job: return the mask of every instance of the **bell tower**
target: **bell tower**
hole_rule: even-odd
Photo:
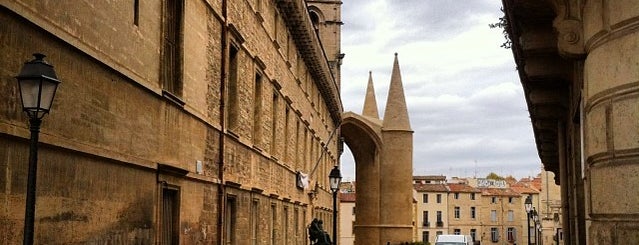
[[[341,76],[340,69],[342,60],[344,55],[341,51],[341,27],[343,23],[341,20],[341,10],[342,0],[307,0],[306,2],[310,17],[316,32],[319,37],[331,70],[337,84],[337,87],[340,88],[341,82]]]
[[[341,133],[352,152],[355,161],[357,190],[356,205],[356,218],[354,226],[355,245],[382,244],[400,244],[411,241],[413,236],[413,209],[412,205],[413,197],[412,174],[413,132],[411,128],[397,54],[395,54],[385,111],[382,119],[379,118],[372,77],[370,72],[363,112],[359,114],[351,112],[345,112],[342,118]]]

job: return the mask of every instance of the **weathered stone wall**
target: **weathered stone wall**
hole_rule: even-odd
[[[458,192],[458,199],[454,199],[455,192],[448,193],[448,213],[446,213],[448,222],[448,234],[454,234],[454,229],[460,229],[462,235],[470,235],[471,228],[476,230],[476,239],[480,240],[482,224],[485,220],[480,220],[480,210],[482,205],[481,200],[481,193],[475,193],[475,200],[471,199],[471,193],[465,192]],[[460,207],[460,218],[455,218],[454,214],[455,207]],[[475,217],[472,219],[471,212],[471,207],[475,207]]]
[[[585,187],[587,214],[590,223],[587,241],[592,244],[621,244],[634,243],[639,235],[639,219],[633,215],[639,212],[639,195],[635,194],[639,187],[638,177],[639,173],[639,107],[639,56],[639,33],[635,28],[639,22],[639,3],[635,1],[609,1],[603,4],[592,1],[585,3],[583,27],[585,47],[588,52],[583,68],[583,93],[585,121],[584,128],[584,153],[588,170],[586,174],[587,183]]]
[[[12,244],[21,242],[28,149],[28,125],[21,109],[15,76],[24,62],[35,52],[45,53],[62,81],[50,115],[45,116],[40,137],[41,147],[39,163],[36,221],[36,243],[121,244],[156,244],[159,237],[159,211],[162,186],[169,185],[179,189],[179,234],[181,244],[221,244],[218,224],[224,199],[236,197],[235,238],[238,244],[249,244],[251,235],[252,200],[259,199],[260,228],[255,239],[266,242],[272,239],[267,222],[276,220],[276,242],[284,244],[306,244],[305,226],[315,217],[330,219],[331,199],[328,189],[328,172],[337,162],[337,136],[329,138],[335,127],[315,82],[305,66],[277,7],[273,1],[232,1],[228,6],[228,24],[237,30],[237,34],[228,33],[229,38],[239,42],[238,93],[223,96],[236,96],[238,103],[238,123],[229,134],[221,118],[223,74],[222,65],[229,49],[224,54],[222,1],[184,1],[182,91],[177,95],[185,104],[181,105],[164,97],[159,79],[161,43],[162,2],[140,2],[138,24],[134,24],[134,8],[130,2],[114,3],[102,2],[62,3],[43,1],[0,1],[0,90],[4,96],[0,100],[0,175],[0,201],[7,208],[0,210],[0,230],[9,231],[0,235],[0,241]],[[262,74],[262,108],[255,112],[254,84],[256,71]],[[305,190],[295,187],[297,170],[311,175],[310,189]],[[164,171],[165,167],[181,169],[186,176]],[[196,171],[198,161],[202,162],[202,172]],[[274,202],[277,215],[270,214]]]

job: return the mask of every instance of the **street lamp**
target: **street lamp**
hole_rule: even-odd
[[[35,59],[24,64],[20,73],[17,77],[23,110],[29,118],[30,128],[30,143],[29,160],[25,217],[23,244],[33,245],[34,222],[35,212],[35,195],[37,171],[37,149],[39,129],[42,119],[50,110],[57,87],[60,82],[57,78],[53,66],[47,63],[43,60],[45,55],[38,53],[34,53]]]
[[[555,235],[556,244],[559,245],[559,230],[560,232],[559,223],[560,219],[559,218],[559,213],[554,213],[553,221],[554,221]]]
[[[341,173],[338,167],[339,166],[334,166],[329,175],[330,188],[333,194],[333,245],[337,245],[337,194],[339,190],[339,186],[341,182],[342,178]]]
[[[530,222],[532,207],[532,196],[529,195],[526,199],[524,205],[525,203],[525,208],[527,215],[527,227],[528,241],[528,245],[531,245],[530,232]]]
[[[535,208],[533,207],[532,213],[532,217],[534,222],[535,236],[535,244],[537,245],[539,244],[538,235],[538,230],[540,227],[539,223],[538,225],[539,219],[539,217],[537,212]]]

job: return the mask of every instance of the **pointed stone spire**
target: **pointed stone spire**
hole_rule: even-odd
[[[378,109],[377,106],[375,94],[372,77],[372,71],[369,71],[369,77],[364,104],[363,110],[362,114],[363,116],[372,117],[376,119],[379,119]]]
[[[389,90],[386,106],[383,121],[383,126],[384,130],[402,130],[411,131],[407,108],[405,98],[398,60],[397,53],[395,53],[395,57],[391,76],[391,80]]]

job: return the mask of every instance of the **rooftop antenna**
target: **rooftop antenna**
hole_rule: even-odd
[[[475,158],[474,162],[475,166],[474,164],[474,174],[473,178],[477,178],[477,161]]]

